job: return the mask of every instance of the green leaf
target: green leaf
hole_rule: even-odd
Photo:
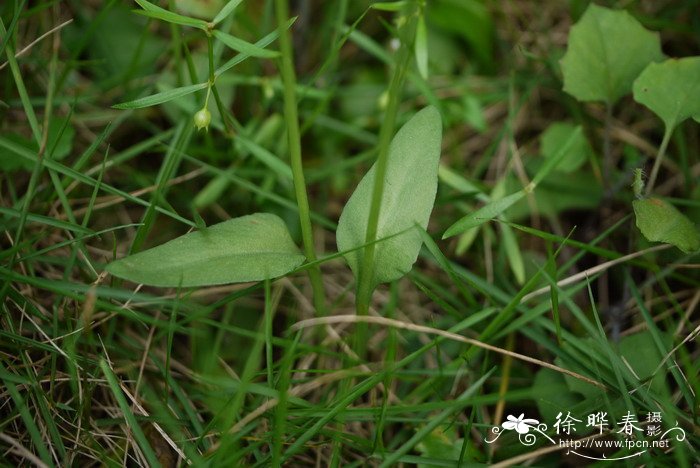
[[[561,61],[564,83],[564,91],[581,101],[600,101],[614,104],[618,99],[631,91],[633,82],[650,62],[659,61],[664,57],[661,50],[659,35],[646,29],[634,18],[625,11],[612,10],[592,4],[587,9],[581,19],[571,28],[567,51]]]
[[[568,150],[563,153],[561,160],[556,168],[559,171],[569,173],[576,171],[586,162],[591,151],[590,145],[583,134],[580,126],[574,126],[568,123],[554,123],[547,128],[540,138],[542,155],[546,158],[551,158],[557,155],[558,150],[565,145],[569,138],[573,138]]]
[[[269,58],[275,58],[280,56],[280,52],[269,50],[225,33],[221,31],[217,30],[213,31],[213,35],[227,46],[235,51],[252,57]]]
[[[685,216],[672,205],[658,198],[649,198],[633,201],[633,206],[636,218],[636,224],[646,239],[655,242],[662,242],[674,245],[687,254],[700,249],[700,235],[695,225]]]
[[[34,222],[57,228],[89,235],[94,234],[91,230],[86,228],[69,222],[63,221],[47,216],[31,213],[27,213],[26,218],[28,222]],[[12,218],[21,218],[21,212],[11,208],[0,207],[0,214]],[[3,219],[3,225],[7,226],[6,222]]]
[[[575,406],[581,399],[578,395],[571,391],[568,387],[564,376],[559,372],[546,368],[542,368],[536,374],[530,390],[539,412],[544,422],[555,421],[556,417],[559,412],[565,412]]]
[[[414,50],[416,63],[419,73],[424,79],[428,79],[428,43],[427,30],[425,22],[425,18],[421,16],[418,21],[415,35]]]
[[[441,117],[436,108],[430,106],[420,111],[401,128],[394,138],[390,147],[378,225],[374,267],[372,274],[372,285],[396,280],[409,271],[416,260],[422,243],[420,233],[412,228],[417,224],[426,229],[436,195],[442,131]],[[337,232],[337,245],[340,252],[358,249],[344,255],[357,279],[360,274],[363,250],[357,248],[364,246],[376,170],[375,164],[361,181],[345,206],[339,220]]]
[[[230,0],[219,12],[211,22],[215,25],[222,21],[230,14],[234,11],[243,0]]]
[[[206,88],[209,83],[202,83],[176,88],[153,95],[114,105],[113,108],[118,109],[132,109],[148,107],[164,103],[193,93]]]
[[[533,178],[530,185],[534,188],[542,182],[554,169],[558,168],[561,163],[570,152],[574,144],[582,138],[582,131],[581,127],[576,127],[550,157],[546,159]]]
[[[681,59],[670,59],[660,64],[654,63],[650,64],[637,79],[634,84],[634,99],[649,108],[661,118],[665,124],[667,129],[672,130],[679,124],[688,118],[700,116],[700,57],[689,57]]]
[[[66,122],[61,119],[52,119],[49,125],[47,145],[47,153],[53,160],[60,161],[70,154],[73,147],[73,142],[75,135],[75,131],[71,124]],[[18,158],[14,155],[8,152],[0,152],[0,170],[11,172],[20,169],[30,170],[34,166],[33,162],[23,159]],[[11,141],[20,145],[34,153],[38,152],[38,147],[35,140],[26,138],[18,134],[9,133],[5,136]]]
[[[457,235],[491,220],[502,213],[507,209],[526,195],[526,190],[520,190],[512,194],[494,201],[488,203],[480,209],[465,216],[456,222],[447,229],[442,238],[445,239]]]
[[[239,64],[251,56],[244,53],[240,53],[229,60],[215,71],[215,76],[217,77]],[[276,29],[259,40],[254,44],[256,47],[263,48],[271,43],[279,37],[279,30]],[[288,30],[296,21],[296,17],[289,19],[285,26]]]
[[[381,2],[373,3],[370,8],[382,11],[399,12],[407,6],[407,2],[403,0],[399,1],[391,2]]]
[[[503,223],[501,226],[501,238],[505,251],[507,260],[516,280],[519,285],[523,285],[526,279],[525,272],[525,267],[521,251],[514,233],[511,227],[507,224]]]
[[[281,276],[293,270],[304,261],[304,257],[293,242],[283,221],[274,214],[257,213],[226,221],[209,227],[205,230],[189,233],[156,247],[110,263],[106,268],[110,273],[133,282],[164,287],[181,287],[203,286],[242,282],[260,281]]]
[[[449,460],[454,462],[458,462],[461,452],[461,445],[462,439],[458,439],[455,427],[454,425],[450,425],[443,428],[439,427],[429,433],[416,445],[416,449],[430,459]],[[419,468],[426,468],[432,465],[418,463]]]
[[[446,166],[441,164],[438,170],[438,174],[440,182],[464,194],[482,193],[482,190],[471,182],[458,173],[453,171]]]
[[[135,0],[143,9],[143,11],[139,10],[134,11],[138,14],[176,24],[194,27],[204,30],[208,29],[207,21],[192,18],[168,11],[145,0]]]
[[[624,337],[619,344],[620,353],[626,360],[636,376],[643,382],[651,380],[650,387],[661,395],[664,391],[666,373],[666,369],[659,370],[658,367],[663,358],[657,346],[651,333],[647,330],[636,334]],[[667,350],[672,349],[672,341],[669,335],[663,334],[660,337]]]

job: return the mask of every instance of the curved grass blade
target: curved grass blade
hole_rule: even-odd
[[[238,7],[243,0],[230,0],[219,12],[211,22],[215,25],[222,21]]]
[[[118,109],[132,109],[149,107],[167,102],[180,97],[185,96],[206,88],[209,83],[202,83],[176,88],[153,95],[114,105],[113,108]]]
[[[510,195],[487,204],[478,210],[463,217],[447,229],[443,236],[444,239],[460,234],[472,228],[491,220],[502,213],[511,206],[525,196],[527,192],[523,189]]]
[[[198,28],[204,30],[208,30],[208,25],[206,21],[189,17],[172,12],[155,5],[145,0],[135,0],[144,10],[135,10],[134,12],[138,14],[171,23]]]
[[[228,47],[237,52],[245,54],[252,57],[267,58],[276,58],[280,56],[280,52],[269,50],[223,32],[215,29],[213,32],[214,37],[218,39]]]

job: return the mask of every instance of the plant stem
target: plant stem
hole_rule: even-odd
[[[656,156],[655,161],[650,174],[646,188],[645,195],[648,196],[650,195],[652,190],[668,146],[671,137],[673,133],[673,128],[667,127],[660,147]]]
[[[404,34],[398,57],[388,91],[388,101],[379,136],[379,146],[371,204],[366,233],[363,259],[357,292],[356,307],[358,315],[367,315],[373,289],[372,282],[377,231],[384,186],[389,150],[398,111],[400,94],[411,56],[410,49],[410,41],[406,40],[409,34]],[[415,22],[415,15],[409,15],[410,19],[403,29],[412,33],[411,28]]]
[[[280,48],[282,53],[280,68],[283,83],[284,113],[288,137],[291,167],[295,192],[299,215],[305,254],[309,263],[316,260],[313,242],[313,234],[303,169],[299,126],[297,109],[296,86],[296,79],[293,61],[293,54],[290,34],[287,27],[288,9],[287,0],[276,0],[276,14],[278,23]],[[320,269],[317,265],[309,269],[309,274],[313,291],[314,305],[318,314],[325,315],[325,297]]]

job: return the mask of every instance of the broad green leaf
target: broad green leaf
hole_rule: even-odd
[[[51,159],[59,161],[69,155],[73,147],[73,142],[75,135],[75,131],[70,123],[66,123],[60,119],[52,119],[49,125],[47,145],[47,155],[50,155]],[[0,152],[0,170],[11,172],[19,169],[30,170],[34,167],[34,163],[28,160],[19,158],[8,152]],[[8,140],[20,145],[34,153],[38,153],[38,147],[35,140],[26,138],[18,134],[8,133],[6,136]]]
[[[145,0],[134,0],[144,9],[134,11],[138,14],[176,24],[194,27],[204,30],[208,30],[207,22],[199,19],[195,19],[166,10]]]
[[[245,54],[252,57],[269,58],[275,58],[280,56],[280,52],[269,50],[225,33],[221,31],[216,30],[213,31],[213,35],[227,46],[237,52]]]
[[[533,189],[542,182],[552,171],[556,169],[570,152],[575,142],[580,140],[582,137],[582,131],[581,127],[576,127],[568,136],[564,142],[559,146],[552,156],[546,159],[533,178],[530,185]]]
[[[650,62],[659,61],[664,57],[661,50],[659,35],[644,28],[638,21],[625,11],[609,9],[592,4],[587,9],[581,19],[571,28],[567,51],[561,61],[564,83],[564,91],[581,101],[600,101],[614,104],[618,99],[631,91],[633,82]]]
[[[619,344],[620,353],[626,360],[640,381],[645,382],[651,379],[650,387],[661,395],[664,390],[667,368],[657,369],[663,358],[660,353],[652,335],[648,330],[636,334],[624,337]],[[660,339],[669,351],[672,347],[672,341],[669,335],[665,334],[661,334]]]
[[[633,206],[636,218],[636,224],[646,239],[655,242],[662,242],[674,245],[687,254],[700,249],[700,235],[695,225],[685,216],[672,205],[658,198],[648,198],[633,201]]]
[[[165,287],[187,287],[258,281],[278,277],[290,272],[304,261],[304,257],[293,242],[283,221],[274,214],[257,213],[225,221],[196,232],[189,233],[161,245],[110,263],[106,269],[113,275],[137,283]]]
[[[209,83],[202,83],[176,88],[153,95],[122,103],[112,106],[113,108],[120,109],[132,109],[148,107],[164,103],[190,94],[206,88]]]
[[[427,30],[425,22],[425,18],[421,15],[418,22],[415,35],[414,50],[416,63],[419,73],[424,79],[428,79],[428,41]]]
[[[551,369],[545,368],[541,368],[536,374],[530,390],[543,422],[555,421],[558,413],[569,410],[581,401],[581,397],[570,390],[564,376],[560,373]]]
[[[244,0],[230,0],[219,12],[211,22],[215,25],[222,21],[235,10],[238,6]]]
[[[458,439],[455,427],[454,425],[449,425],[444,428],[438,427],[428,434],[416,445],[416,449],[430,459],[444,460],[448,460],[454,463],[458,461],[460,457],[463,439]],[[418,468],[429,468],[432,464],[422,463],[418,463]]]
[[[662,63],[653,63],[648,66],[637,79],[634,84],[634,99],[649,108],[663,120],[668,130],[672,130],[679,124],[688,118],[700,116],[700,56],[680,59],[669,59]]]
[[[378,225],[374,269],[371,273],[373,287],[380,283],[396,280],[409,271],[416,260],[422,243],[420,233],[412,228],[417,224],[426,229],[436,195],[442,131],[441,117],[437,109],[431,106],[420,111],[399,130],[392,142],[390,147]],[[340,252],[357,249],[346,253],[345,257],[357,279],[360,275],[363,250],[358,248],[365,245],[366,234],[376,170],[375,164],[363,178],[343,209],[337,229],[337,244]]]
[[[554,123],[547,128],[540,138],[542,155],[546,158],[551,158],[557,155],[559,149],[564,146],[569,138],[573,138],[569,149],[563,153],[562,159],[556,168],[557,171],[571,173],[578,170],[586,161],[591,151],[590,145],[583,134],[580,126],[574,126],[568,123]]]
[[[488,203],[478,210],[467,215],[456,222],[447,229],[442,238],[445,239],[457,235],[491,220],[496,217],[525,196],[527,192],[524,190],[520,190],[512,194],[494,201]]]

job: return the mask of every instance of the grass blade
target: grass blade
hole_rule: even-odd
[[[145,0],[135,0],[144,10],[135,10],[135,13],[145,16],[175,24],[194,27],[204,30],[208,30],[208,25],[205,21],[188,17],[186,16],[171,12],[155,5]]]
[[[227,46],[235,51],[251,57],[268,58],[276,58],[280,56],[280,53],[276,51],[272,51],[248,42],[218,30],[214,30],[213,33],[214,37],[221,41]]]
[[[153,95],[122,103],[111,106],[116,109],[133,109],[149,107],[167,102],[193,93],[206,88],[209,83],[202,83],[176,88]]]
[[[148,441],[135,416],[132,412],[129,404],[121,389],[116,376],[113,372],[106,360],[102,358],[99,363],[100,367],[115,398],[123,414],[125,419],[146,459],[151,467],[160,467],[161,465],[153,449]]]

